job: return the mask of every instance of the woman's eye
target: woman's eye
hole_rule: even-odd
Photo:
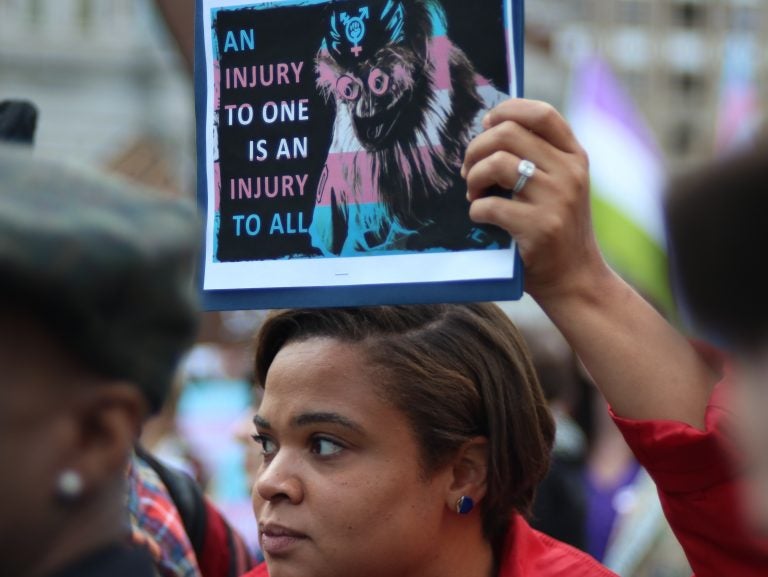
[[[277,452],[277,447],[275,442],[271,439],[263,435],[255,434],[257,435],[253,435],[253,439],[261,446],[261,451],[264,456],[268,456],[272,455]]]
[[[312,445],[311,449],[313,453],[322,456],[331,456],[339,453],[344,449],[341,445],[329,439],[321,437],[317,437],[312,440]]]

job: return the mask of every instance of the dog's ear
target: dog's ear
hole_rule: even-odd
[[[405,9],[402,2],[388,3],[381,15],[381,20],[385,23],[385,27],[389,35],[389,41],[395,43],[402,42],[404,38],[405,16]]]

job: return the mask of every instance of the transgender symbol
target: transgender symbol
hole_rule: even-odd
[[[369,19],[370,13],[369,8],[366,6],[359,9],[359,16],[351,17],[345,12],[341,12],[340,19],[345,26],[345,33],[348,40],[353,46],[350,51],[358,58],[363,48],[358,44],[365,38],[366,31],[365,20]]]

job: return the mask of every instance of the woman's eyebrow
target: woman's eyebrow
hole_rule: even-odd
[[[314,424],[330,424],[339,425],[349,429],[359,434],[364,434],[364,430],[362,426],[351,420],[337,413],[329,412],[313,412],[309,413],[304,413],[297,416],[292,419],[292,426],[297,427],[302,427]],[[257,414],[253,418],[254,425],[260,429],[271,429],[272,427],[269,421],[263,417]]]
[[[253,422],[256,427],[262,429],[272,429],[271,424],[265,419],[257,414],[253,418]]]
[[[312,424],[335,424],[350,429],[359,434],[364,434],[363,427],[351,420],[337,413],[329,412],[315,412],[311,413],[304,413],[297,416],[293,419],[293,426],[300,427]]]

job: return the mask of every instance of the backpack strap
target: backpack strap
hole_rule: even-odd
[[[207,516],[204,498],[201,490],[197,483],[190,476],[183,472],[169,467],[163,464],[140,445],[136,445],[136,454],[156,472],[167,489],[172,500],[178,510],[186,532],[196,555],[200,559],[203,552],[206,532]]]

